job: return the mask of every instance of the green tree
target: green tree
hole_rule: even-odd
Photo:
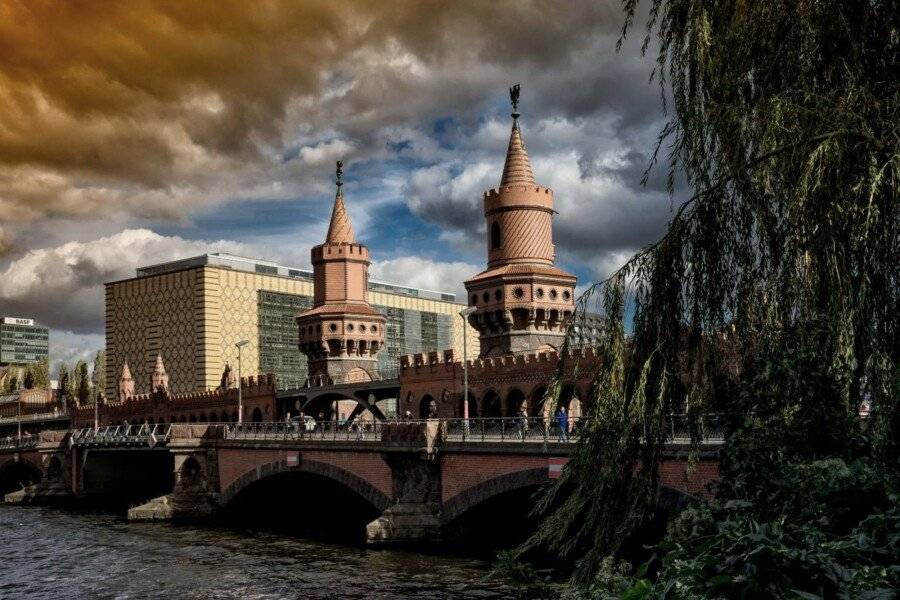
[[[33,387],[41,389],[49,389],[50,385],[49,372],[49,361],[45,358],[29,365],[27,370],[30,374],[33,381]]]
[[[591,287],[579,301],[578,314],[601,309],[608,321],[599,346],[608,357],[597,374],[590,416],[568,468],[537,506],[544,523],[532,541],[575,563],[575,580],[591,583],[607,556],[618,556],[645,524],[655,504],[659,480],[658,463],[666,436],[668,415],[686,408],[694,418],[714,409],[730,416],[719,501],[747,502],[760,508],[745,515],[749,521],[789,509],[796,498],[773,489],[772,474],[798,482],[797,470],[814,469],[817,460],[871,463],[876,491],[856,517],[862,522],[898,482],[898,311],[900,304],[900,93],[898,85],[900,42],[896,3],[880,0],[868,2],[789,0],[651,0],[645,49],[656,49],[655,73],[672,110],[656,150],[666,149],[675,211],[665,236],[633,257],[607,280]],[[625,0],[625,34],[631,31],[638,1]],[[864,432],[856,415],[864,402],[873,410]],[[847,523],[840,528],[818,526],[824,538],[854,530]],[[674,183],[683,177],[694,194],[680,199]],[[768,498],[768,510],[750,490],[756,484]],[[755,469],[761,458],[773,460],[771,469]],[[772,354],[771,349],[798,349],[797,353]],[[777,569],[777,561],[754,568]]]
[[[25,374],[23,380],[23,389],[33,389],[35,383],[34,375],[29,365],[29,367],[25,369]]]
[[[92,402],[95,402],[99,394],[105,391],[106,385],[106,359],[104,350],[99,350],[95,356],[93,366],[92,381],[93,385],[91,393]]]
[[[90,399],[91,395],[90,381],[88,371],[87,363],[83,360],[77,360],[74,370],[74,394],[80,405],[86,405]]]
[[[11,375],[7,382],[7,386],[6,393],[14,393],[19,390],[18,375]]]
[[[70,401],[74,399],[74,394],[73,383],[69,373],[69,371],[65,363],[60,362],[57,373],[57,384],[60,396],[63,396]]]

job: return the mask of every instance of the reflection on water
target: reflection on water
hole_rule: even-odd
[[[482,560],[382,550],[372,551],[345,545],[328,544],[272,533],[153,523],[126,523],[122,517],[102,514],[81,514],[53,509],[0,505],[0,547],[3,551],[0,598],[189,598],[193,599],[344,598],[412,599],[457,598],[487,599],[512,597],[512,591],[496,583],[484,581],[488,565]]]

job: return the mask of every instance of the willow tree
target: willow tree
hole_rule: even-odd
[[[607,325],[599,344],[607,359],[598,372],[583,436],[563,476],[539,503],[543,526],[534,541],[575,562],[577,580],[591,580],[605,556],[619,554],[656,504],[659,478],[657,468],[672,413],[688,411],[696,437],[703,414],[715,410],[729,415],[727,448],[741,432],[791,431],[768,451],[825,458],[852,451],[861,428],[856,417],[862,405],[871,405],[871,451],[896,471],[898,330],[900,261],[900,102],[898,86],[900,36],[896,3],[884,0],[862,2],[805,0],[652,0],[643,51],[656,53],[654,69],[669,116],[654,155],[668,164],[673,216],[663,237],[634,256],[607,280],[593,285],[579,301],[579,313],[601,309]],[[625,0],[624,38],[633,27],[638,0]],[[726,451],[723,478],[747,468]],[[683,177],[692,191],[681,197],[673,183]]]

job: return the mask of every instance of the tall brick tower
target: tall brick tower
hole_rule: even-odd
[[[465,282],[470,306],[476,309],[469,317],[470,323],[480,332],[481,357],[520,353],[559,347],[564,339],[566,323],[573,312],[576,277],[556,267],[552,233],[553,195],[551,190],[536,184],[518,121],[519,85],[509,89],[513,107],[511,135],[500,185],[486,192],[483,197],[487,236],[487,269]]]
[[[355,242],[352,226],[345,207],[342,189],[342,162],[337,161],[337,191],[330,223],[325,243],[312,248],[311,256],[314,272],[314,307],[298,315],[299,337],[299,348],[309,359],[309,378],[337,384],[374,379],[378,353],[384,343],[386,318],[370,307],[368,300],[368,268],[370,264],[368,247]]]

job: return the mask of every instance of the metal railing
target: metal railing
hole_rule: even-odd
[[[11,436],[3,438],[0,438],[0,449],[28,449],[36,447],[40,436],[32,434],[27,434],[19,438],[16,436]]]
[[[143,424],[139,425],[124,425],[95,428],[85,428],[72,431],[71,444],[78,446],[144,445],[149,445],[153,446],[165,444],[169,440],[171,424]]]
[[[300,440],[323,441],[381,441],[383,428],[388,423],[393,421],[373,421],[345,423],[333,421],[308,421],[303,423],[293,422],[272,422],[244,423],[240,424],[232,423],[221,425],[224,439],[235,440],[278,440],[293,441]]]
[[[48,411],[36,413],[24,413],[20,415],[0,417],[0,424],[9,424],[21,422],[23,423],[30,422],[38,422],[46,420],[54,420],[70,418],[70,414],[66,411],[61,410],[57,408],[52,411]]]

